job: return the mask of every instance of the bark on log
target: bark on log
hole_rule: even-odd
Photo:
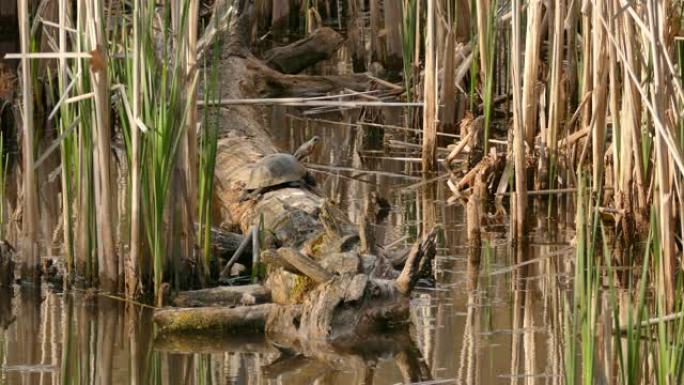
[[[253,284],[255,285],[233,286],[223,286],[214,288],[191,291],[180,292],[172,301],[174,306],[187,308],[198,307],[233,307],[243,305],[255,305],[270,302],[270,291],[265,288],[261,285]]]
[[[202,332],[213,331],[228,333],[249,332],[263,332],[268,315],[273,311],[276,305],[272,304],[264,304],[253,306],[245,306],[234,308],[218,308],[214,307],[194,308],[168,308],[155,311],[154,321],[159,326],[162,333],[170,333],[182,331]]]
[[[286,46],[273,48],[265,54],[265,61],[268,66],[284,74],[295,74],[300,72],[314,64],[320,61],[328,59],[337,51],[344,41],[343,37],[332,29],[327,27],[323,27],[314,31],[307,37]]]

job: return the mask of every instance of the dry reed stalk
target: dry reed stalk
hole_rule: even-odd
[[[130,179],[131,186],[130,195],[131,203],[130,244],[129,251],[125,261],[125,288],[127,297],[134,298],[138,296],[141,291],[140,282],[141,242],[142,229],[141,190],[140,131],[136,123],[140,116],[141,108],[141,71],[140,28],[141,0],[134,0],[132,22],[133,31],[132,74],[133,79],[132,86],[132,99],[131,103],[132,117],[129,123],[131,139],[131,170]]]
[[[374,101],[341,101],[319,100],[315,98],[259,98],[257,99],[220,99],[206,103],[202,100],[198,101],[198,106],[219,106],[242,105],[276,105],[300,107],[339,107],[350,108],[373,107],[420,107],[424,106],[424,102],[396,102]]]
[[[450,28],[445,37],[446,41],[443,50],[443,83],[441,89],[439,104],[444,106],[440,120],[441,125],[446,128],[442,131],[453,132],[457,124],[457,95],[455,87],[455,72],[457,68],[454,65],[455,58],[454,57],[456,35],[454,30]]]
[[[560,0],[553,4],[553,14],[552,49],[550,69],[549,108],[549,121],[546,142],[552,161],[556,158],[556,154],[559,132],[563,118],[564,111],[563,106],[562,80],[564,52],[564,33],[563,29],[565,0]],[[552,182],[550,187],[554,187]]]
[[[110,118],[110,95],[107,62],[108,62],[108,44],[103,35],[104,29],[102,22],[103,11],[101,7],[102,3],[96,0],[92,0],[87,3],[88,38],[92,56],[90,64],[90,78],[94,93],[93,140],[96,145],[95,181],[96,211],[97,226],[96,230],[98,249],[98,268],[100,287],[107,291],[113,291],[117,289],[119,274],[118,267],[119,263],[115,251],[112,210],[112,194],[110,168],[111,135]]]
[[[370,0],[370,25],[371,47],[371,61],[376,61],[384,63],[385,52],[384,47],[380,38],[383,27],[382,8],[382,0]]]
[[[639,98],[635,84],[631,81],[625,80],[624,82],[622,118],[623,129],[623,136],[627,142],[623,144],[624,151],[629,151],[630,147],[632,152],[626,154],[634,159],[633,166],[636,178],[636,191],[638,207],[644,210],[648,205],[646,198],[645,185],[645,173],[641,153],[642,149],[641,140],[640,124],[641,118],[641,106],[638,102]],[[622,22],[622,27],[618,36],[622,36],[622,42],[623,50],[622,54],[623,76],[628,73],[628,68],[637,68],[638,62],[634,47],[635,41],[634,21],[627,15],[624,12],[619,15],[618,20]],[[632,170],[625,165],[622,179],[622,184],[627,188],[632,185]],[[625,130],[628,134],[624,134]]]
[[[523,239],[525,232],[525,224],[527,200],[527,189],[526,172],[527,174],[525,147],[524,144],[525,132],[523,123],[522,100],[520,79],[521,71],[520,64],[521,44],[520,12],[521,12],[520,0],[513,0],[512,7],[512,30],[511,39],[512,43],[511,52],[511,72],[513,103],[513,124],[514,142],[513,147],[515,168],[515,208],[516,218],[515,229],[517,239]]]
[[[19,30],[20,38],[22,78],[22,110],[23,114],[22,122],[23,194],[22,247],[23,262],[20,271],[21,277],[26,280],[37,281],[39,277],[38,232],[38,205],[33,156],[34,130],[33,93],[31,75],[31,63],[28,58],[30,40],[29,29],[29,17],[28,0],[19,0],[18,6]]]
[[[528,4],[525,51],[523,88],[522,99],[522,121],[524,126],[525,136],[528,146],[533,147],[537,128],[537,115],[538,95],[537,97],[540,47],[542,32],[542,0],[531,0]]]
[[[670,171],[670,159],[663,133],[656,129],[655,140],[655,166],[657,189],[656,201],[658,205],[658,216],[661,251],[660,275],[664,288],[665,302],[667,311],[672,311],[675,303],[674,275],[675,267],[675,261],[674,257],[675,249],[673,232],[674,228],[672,217],[672,193]],[[663,58],[665,54],[661,45],[657,41],[658,37],[663,35],[667,27],[666,17],[663,13],[662,4],[653,0],[649,0],[646,5],[651,36],[649,40],[653,71],[653,85],[651,92],[654,119],[662,122],[666,121],[667,100],[665,78],[663,71]],[[671,127],[665,126],[666,131]]]
[[[40,52],[12,54],[7,54],[3,57],[6,59],[58,59],[62,58],[73,59],[90,59],[92,54],[78,51],[76,52],[69,52],[62,54],[58,52]]]
[[[178,16],[186,24],[183,36],[178,39],[183,41],[181,45],[185,51],[184,62],[184,68],[186,87],[185,95],[188,99],[185,123],[185,132],[182,141],[179,168],[185,184],[184,199],[181,209],[181,235],[181,249],[183,258],[193,260],[195,243],[195,215],[198,211],[198,189],[199,183],[198,179],[197,146],[197,134],[198,118],[196,80],[198,75],[197,60],[197,49],[199,13],[199,0],[191,0],[185,11],[185,1],[179,1],[179,10],[187,14]]]
[[[366,72],[366,58],[364,26],[364,20],[362,17],[363,5],[364,1],[354,0],[348,0],[347,5],[347,22],[348,40],[351,53],[354,72],[361,73]]]
[[[480,59],[480,77],[482,84],[485,84],[486,75],[489,74],[488,68],[489,69],[487,50],[488,45],[487,20],[490,10],[490,5],[488,0],[476,0],[476,7],[478,43]]]
[[[391,72],[401,73],[403,65],[403,53],[401,31],[401,20],[403,20],[402,9],[402,1],[398,0],[389,1],[385,0],[383,4],[384,16],[384,25],[385,31],[387,56],[386,57],[386,68]]]
[[[585,95],[589,92],[593,91],[592,87],[591,68],[591,19],[588,8],[590,6],[589,0],[582,0],[581,15],[582,51],[581,57],[582,59],[582,77],[581,81],[582,87],[580,94]],[[589,103],[582,109],[581,122],[580,128],[584,128],[589,127],[591,116],[591,103]]]
[[[592,10],[592,25],[596,27],[592,29],[592,72],[593,89],[595,97],[592,100],[592,116],[591,121],[592,133],[591,137],[592,141],[592,189],[596,194],[602,188],[604,180],[604,158],[606,135],[606,115],[608,83],[608,59],[606,53],[606,38],[604,28],[601,27],[600,18],[605,18],[605,0],[594,0]]]
[[[92,225],[91,220],[91,181],[90,174],[92,163],[92,156],[90,148],[90,137],[87,131],[88,126],[82,118],[79,128],[77,140],[78,150],[78,174],[77,178],[78,188],[76,218],[78,231],[76,233],[76,267],[77,273],[84,277],[89,285],[92,281],[93,276],[92,267],[91,238]],[[77,0],[77,8],[76,13],[78,29],[85,30],[86,21],[85,14],[85,0]],[[85,93],[85,75],[80,80],[77,86],[77,91],[80,95]],[[83,39],[80,38],[76,40],[76,51],[81,52],[83,48]],[[77,73],[83,73],[83,60],[77,60]]]
[[[66,260],[67,275],[72,276],[74,258],[73,249],[71,211],[71,181],[67,179],[69,172],[65,169],[67,167],[67,157],[66,150],[63,146],[60,152],[60,158],[62,167],[61,178],[62,190],[61,194],[62,204],[63,240],[64,243],[63,248]],[[68,77],[68,72],[67,59],[63,57],[67,50],[67,38],[66,34],[67,30],[67,0],[59,0],[59,51],[62,56],[59,60],[60,79],[62,83],[60,89],[63,98],[68,94],[70,87],[76,83],[76,79],[69,85],[66,84]],[[63,126],[62,131],[67,132],[71,129]],[[66,112],[66,108],[62,108],[62,112]]]
[[[421,5],[422,7],[422,1],[416,1],[416,9],[415,14],[417,15],[416,19],[415,38],[415,42],[422,42],[421,34],[422,30],[421,26],[422,12]],[[418,79],[420,74],[421,52],[421,44],[416,43],[414,49],[413,63],[413,67],[414,71],[413,76],[414,79]],[[419,90],[415,90],[416,97],[418,94]]]
[[[423,116],[422,169],[423,173],[434,172],[437,168],[436,129],[437,107],[436,95],[437,89],[436,67],[435,34],[435,0],[428,0],[427,5],[426,45],[425,52],[424,90],[423,97],[424,101]]]
[[[611,44],[606,44],[608,65],[608,81],[609,107],[610,111],[612,136],[614,146],[618,144],[622,136],[622,129],[620,115],[621,112],[618,105],[621,96],[618,82],[619,78],[617,56],[615,47]],[[609,22],[608,27],[610,33],[615,34],[617,31],[615,9],[616,0],[605,0],[606,16]],[[616,153],[613,157],[613,163],[612,167],[613,175],[613,180],[616,182],[620,181],[619,176],[619,172],[622,167],[622,154]],[[614,183],[617,191],[621,192],[620,183]]]
[[[455,0],[455,11],[454,9],[455,17],[455,38],[458,42],[465,43],[470,41],[471,28],[470,23],[471,13],[469,0]]]

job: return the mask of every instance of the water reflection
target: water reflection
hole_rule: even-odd
[[[532,384],[561,383],[562,356],[561,341],[563,322],[561,309],[564,300],[566,271],[561,252],[569,248],[550,243],[510,249],[503,238],[493,236],[480,251],[460,246],[465,244],[463,228],[452,224],[462,222],[463,209],[450,209],[442,251],[437,263],[438,286],[432,290],[424,290],[414,296],[414,326],[410,332],[381,337],[367,342],[365,350],[334,352],[332,360],[284,354],[262,337],[236,336],[175,336],[155,337],[150,310],[109,298],[81,293],[66,295],[26,288],[16,289],[16,293],[3,292],[0,298],[0,340],[0,385],[89,384],[192,384],[386,384],[407,383],[431,379],[460,384]]]
[[[157,336],[151,320],[151,309],[84,292],[67,295],[25,288],[0,294],[0,385],[92,384],[97,385],[187,384],[191,385],[256,384],[367,384],[380,385],[416,382],[460,384],[561,384],[563,309],[568,300],[568,278],[571,267],[567,242],[570,237],[563,224],[539,220],[529,245],[511,249],[506,238],[506,226],[498,219],[482,226],[483,248],[466,247],[465,210],[460,206],[446,206],[444,184],[420,188],[407,188],[417,181],[384,174],[366,173],[362,170],[381,170],[420,178],[420,163],[394,159],[418,159],[418,153],[410,148],[381,151],[376,137],[355,127],[360,115],[342,114],[342,126],[289,118],[275,108],[272,119],[284,128],[274,132],[280,147],[293,149],[315,134],[327,139],[311,158],[311,163],[360,169],[355,172],[330,170],[316,173],[322,191],[345,208],[354,223],[363,223],[369,216],[369,194],[388,200],[392,208],[387,219],[368,222],[367,235],[371,247],[393,252],[411,244],[423,226],[439,225],[443,230],[435,267],[437,286],[414,293],[412,310],[413,326],[409,331],[364,341],[366,350],[324,351],[325,358],[285,354],[261,336]],[[318,118],[340,120],[340,115],[318,114]],[[406,142],[405,133],[385,133]]]

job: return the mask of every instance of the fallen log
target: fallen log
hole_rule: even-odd
[[[154,311],[154,322],[159,326],[162,333],[171,333],[181,331],[234,333],[255,332],[264,332],[266,318],[273,310],[276,305],[272,304],[264,304],[253,306],[244,306],[233,308],[204,307],[200,308],[167,308]]]
[[[419,240],[409,254],[401,272],[395,271],[385,258],[360,252],[360,238],[356,227],[346,215],[311,189],[287,186],[271,189],[250,200],[242,199],[253,165],[266,155],[278,152],[268,131],[267,110],[256,105],[236,105],[210,110],[222,124],[216,163],[216,199],[222,215],[221,222],[231,228],[239,228],[245,233],[256,226],[262,229],[261,259],[266,265],[265,287],[271,292],[272,304],[226,308],[190,308],[157,310],[154,319],[164,332],[187,330],[218,330],[227,332],[244,329],[263,330],[268,338],[283,347],[322,361],[332,363],[345,359],[335,352],[336,346],[353,352],[349,340],[363,345],[366,336],[389,330],[405,330],[409,324],[410,294],[422,272],[427,269],[434,254],[435,231]],[[324,77],[282,74],[269,68],[246,52],[242,44],[248,39],[239,32],[250,30],[243,25],[231,27],[231,35],[222,41],[223,56],[217,65],[221,80],[221,99],[246,99],[283,92],[282,83],[263,79],[298,79],[290,90],[307,81],[320,82]],[[249,17],[243,13],[233,21],[238,24],[248,22]]]
[[[247,306],[266,303],[270,302],[270,292],[261,285],[255,285],[233,286],[224,286],[213,288],[181,292],[173,298],[172,303],[174,306],[187,308],[194,307],[233,307],[243,305]]]

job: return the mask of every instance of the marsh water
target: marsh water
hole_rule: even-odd
[[[393,384],[410,382],[412,370],[428,370],[433,383],[475,384],[562,383],[561,339],[562,329],[561,309],[567,291],[573,250],[568,241],[573,234],[563,219],[548,220],[546,207],[540,207],[529,246],[520,251],[509,246],[507,216],[490,214],[484,226],[484,247],[477,252],[466,247],[464,209],[459,203],[448,207],[442,181],[437,183],[436,198],[427,202],[419,175],[418,151],[387,140],[391,135],[399,141],[408,140],[405,132],[385,132],[385,140],[374,144],[369,128],[353,123],[359,116],[341,112],[314,111],[313,116],[292,116],[290,109],[274,108],[270,110],[275,140],[284,151],[292,151],[298,144],[316,134],[324,138],[322,147],[309,159],[322,191],[345,208],[354,222],[362,211],[364,197],[374,191],[392,204],[388,217],[373,225],[377,245],[396,248],[411,245],[426,207],[436,212],[436,222],[443,228],[436,266],[437,285],[412,294],[412,327],[406,336],[389,336],[364,352],[339,353],[339,365],[324,364],[304,357],[281,359],[279,351],[262,338],[243,336],[215,336],[167,341],[156,339],[150,307],[127,303],[113,297],[84,292],[65,294],[45,288],[20,287],[0,295],[0,385],[87,384],[343,384]],[[410,348],[395,348],[396,339],[407,341]]]

